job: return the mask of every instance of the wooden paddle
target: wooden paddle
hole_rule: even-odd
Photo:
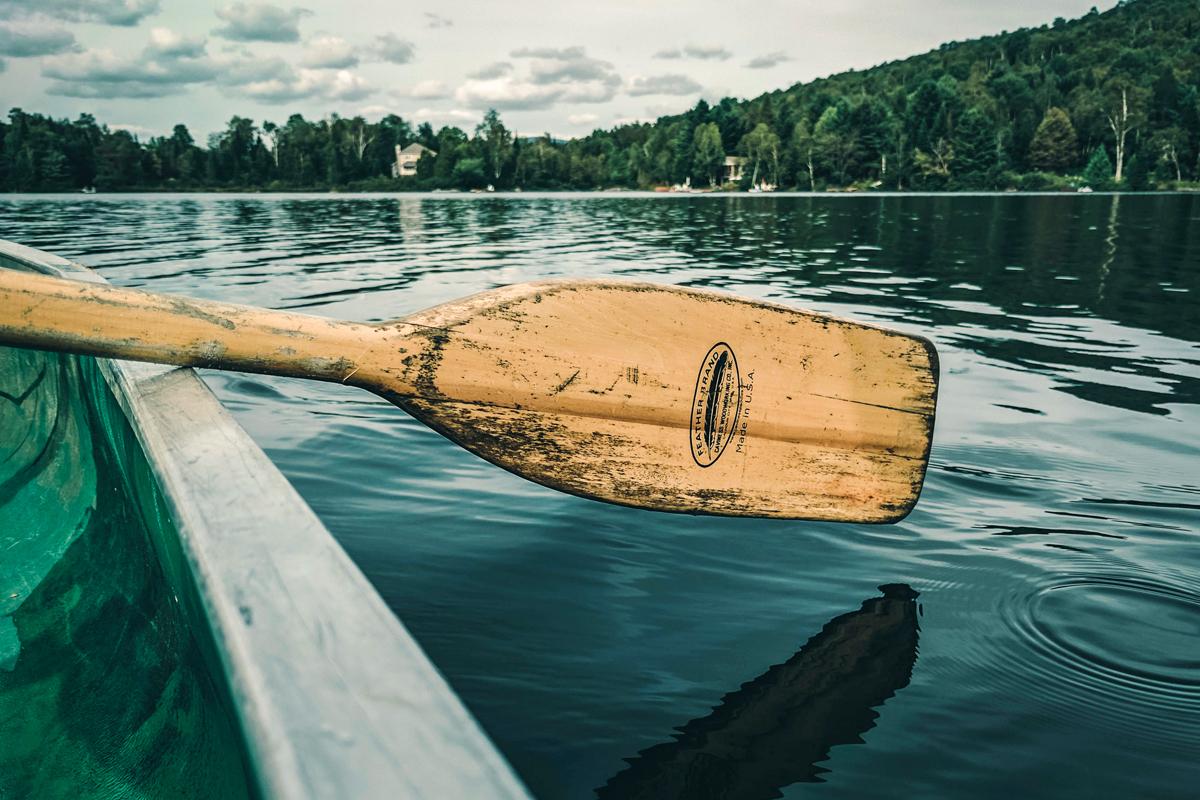
[[[394,403],[441,434],[503,469],[565,492],[627,506],[682,513],[871,522],[896,522],[912,510],[921,489],[932,438],[938,375],[936,350],[925,338],[779,305],[679,287],[603,279],[547,281],[499,288],[386,323],[358,323],[0,270],[0,344],[96,356],[316,379],[362,387]]]

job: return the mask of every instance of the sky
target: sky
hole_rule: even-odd
[[[73,119],[84,112],[143,137],[169,135],[174,124],[185,123],[199,142],[223,127],[233,115],[283,123],[294,112],[315,120],[334,112],[375,121],[392,112],[414,123],[454,124],[470,132],[487,109],[496,108],[508,127],[523,135],[582,136],[595,129],[681,112],[701,99],[747,98],[812,79],[922,53],[941,44],[1082,16],[1097,0],[584,0],[482,2],[478,0],[299,0],[299,5],[219,0],[0,0],[0,106]]]

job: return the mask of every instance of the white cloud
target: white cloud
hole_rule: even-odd
[[[751,60],[746,66],[752,69],[765,69],[772,68],[783,62],[791,61],[791,58],[785,53],[781,51],[777,51],[766,55],[757,57]]]
[[[718,45],[705,46],[690,44],[682,48],[670,48],[655,53],[651,58],[673,60],[685,57],[702,60],[716,60],[723,61],[729,59],[733,54],[722,46]]]
[[[327,99],[351,101],[363,99],[376,91],[376,88],[372,86],[363,78],[344,70],[337,72],[332,81],[326,81],[321,95]],[[301,70],[301,76],[303,79],[306,70]]]
[[[455,97],[460,104],[477,109],[518,110],[535,110],[548,108],[559,102],[576,103],[602,103],[613,99],[620,85],[620,77],[612,71],[612,63],[588,57],[584,48],[576,46],[562,49],[550,48],[521,48],[510,53],[513,58],[531,58],[528,77],[511,76],[512,66],[506,62],[490,65],[474,75],[456,90]]]
[[[479,121],[480,116],[476,113],[458,109],[446,111],[439,111],[426,108],[421,108],[412,115],[417,122],[427,122],[431,124],[448,125],[465,124],[472,125]]]
[[[600,120],[599,116],[595,114],[579,114],[577,115],[570,115],[567,119],[568,124],[573,125],[590,125]]]
[[[299,100],[359,101],[366,98],[376,91],[366,80],[346,70],[333,73],[327,70],[300,69],[298,73],[284,77],[248,83],[236,88],[237,94],[269,104],[282,104]]]
[[[534,60],[530,65],[531,76],[536,83],[552,83],[574,81],[605,81],[612,77],[612,65],[602,61],[584,58],[567,60],[551,59]]]
[[[515,58],[542,58],[563,60],[585,57],[585,48],[578,46],[573,46],[561,49],[545,47],[537,48],[524,47],[511,51],[510,55]]]
[[[504,110],[536,110],[548,108],[559,102],[576,103],[602,103],[612,99],[616,92],[613,86],[605,84],[586,84],[570,85],[556,84],[546,85],[514,78],[501,78],[488,81],[469,80],[456,90],[454,99],[461,104],[472,108]]]
[[[659,76],[645,77],[636,77],[632,79],[626,89],[627,94],[632,96],[661,95],[683,96],[700,92],[703,86],[683,74],[668,74]]]
[[[66,96],[92,98],[130,97],[135,98],[158,97],[180,93],[186,84],[203,83],[215,78],[218,70],[206,59],[157,57],[149,46],[143,56],[135,59],[119,57],[108,48],[48,57],[42,61],[42,75],[59,82],[51,85],[47,93]]]
[[[0,55],[19,58],[51,55],[80,49],[72,32],[61,29],[28,29],[24,31],[9,27],[0,27]]]
[[[500,110],[528,110],[549,108],[564,94],[561,87],[540,85],[527,81],[505,77],[491,80],[469,80],[456,90],[455,97],[458,102],[469,107],[482,109],[493,108]]]
[[[359,65],[359,59],[354,47],[343,38],[334,36],[322,36],[310,39],[307,43],[307,52],[302,62],[307,66],[314,68],[326,68],[343,69]]]
[[[425,99],[442,99],[450,96],[449,90],[442,82],[435,80],[426,80],[415,85],[410,93],[410,97]]]
[[[716,60],[723,61],[729,59],[733,54],[720,45],[702,46],[689,44],[683,48],[683,53],[690,58],[705,60]]]
[[[620,78],[614,75],[602,83],[596,83],[576,84],[565,90],[561,97],[562,102],[575,103],[602,103],[607,102],[615,96],[620,85]]]
[[[16,19],[32,17],[41,17],[73,22],[89,22],[127,27],[136,26],[142,19],[159,11],[159,0],[0,0],[0,19]]]
[[[187,38],[169,29],[159,27],[151,30],[151,40],[146,49],[162,56],[177,58],[198,58],[204,56],[206,52],[206,40]]]
[[[469,78],[481,80],[488,80],[501,77],[512,72],[514,68],[512,64],[507,62],[496,62],[468,75]]]
[[[185,38],[167,29],[155,29],[151,35],[151,40],[138,58],[120,57],[107,48],[49,57],[42,61],[42,74],[53,81],[48,93],[83,98],[153,98],[182,93],[188,85],[199,84],[215,85],[228,95],[251,98],[265,103],[283,103],[304,99],[353,102],[365,99],[377,90],[366,81],[348,70],[314,69],[294,69],[279,57],[260,58],[240,49],[213,56],[207,55],[203,42]]]
[[[525,48],[513,51],[510,55],[515,58],[529,58],[536,59],[530,63],[530,74],[533,82],[543,84],[566,82],[607,81],[614,77],[612,64],[601,60],[587,57],[584,47],[577,46],[563,49],[545,48]]]
[[[276,56],[263,58],[255,56],[248,51],[238,50],[227,53],[223,53],[211,60],[217,71],[217,82],[223,86],[234,87],[256,82],[261,82],[274,79],[289,80],[293,74],[292,68],[281,58]]]
[[[395,109],[387,106],[379,105],[370,105],[359,108],[357,114],[364,116],[384,116],[395,113]]]
[[[112,99],[116,98],[135,99],[153,99],[183,93],[180,85],[146,83],[133,81],[118,83],[63,82],[50,85],[45,94],[69,97],[91,99]]]
[[[297,7],[287,10],[273,5],[257,3],[237,3],[214,12],[217,17],[227,23],[225,27],[213,30],[215,35],[234,41],[296,42],[300,40],[298,25],[301,18],[313,14],[309,10]]]
[[[424,15],[427,20],[427,27],[436,29],[437,28],[448,27],[453,25],[452,20],[443,17],[435,13],[429,12],[425,12]]]
[[[415,58],[415,46],[410,42],[399,38],[393,33],[385,33],[375,37],[375,41],[371,49],[377,57],[384,61],[397,64],[407,64]]]

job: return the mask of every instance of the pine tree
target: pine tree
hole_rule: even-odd
[[[1127,167],[1124,178],[1120,184],[1122,189],[1126,191],[1147,191],[1150,187],[1150,178],[1149,174],[1150,158],[1143,153],[1139,152],[1131,156],[1126,166]]]
[[[34,190],[37,180],[37,176],[34,164],[33,153],[30,147],[23,147],[17,155],[12,172],[12,184],[14,189],[19,192],[28,192]]]
[[[43,159],[41,167],[41,189],[52,191],[66,191],[72,189],[68,163],[65,156],[58,150],[54,150]]]
[[[977,109],[971,108],[963,115],[957,126],[953,143],[953,147],[956,157],[952,171],[962,178],[970,188],[981,188],[987,172],[997,163],[996,133],[994,125],[986,115]]]
[[[1066,112],[1059,108],[1053,106],[1046,113],[1031,142],[1029,160],[1031,165],[1037,169],[1049,172],[1060,172],[1076,161],[1077,151],[1077,138],[1075,130]]]
[[[1095,152],[1085,169],[1082,177],[1085,185],[1098,190],[1107,190],[1113,188],[1113,167],[1105,149],[1102,145]]]
[[[684,120],[680,123],[673,146],[673,181],[677,184],[683,184],[692,173],[692,161],[694,137],[694,126],[689,123],[686,114]]]

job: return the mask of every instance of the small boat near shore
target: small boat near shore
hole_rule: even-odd
[[[529,793],[422,650],[299,495],[192,370],[0,347],[0,561],[0,716],[6,731],[0,746],[0,796],[13,797],[413,798],[462,797],[528,800]],[[100,283],[99,275],[54,255],[0,240],[0,267]]]

